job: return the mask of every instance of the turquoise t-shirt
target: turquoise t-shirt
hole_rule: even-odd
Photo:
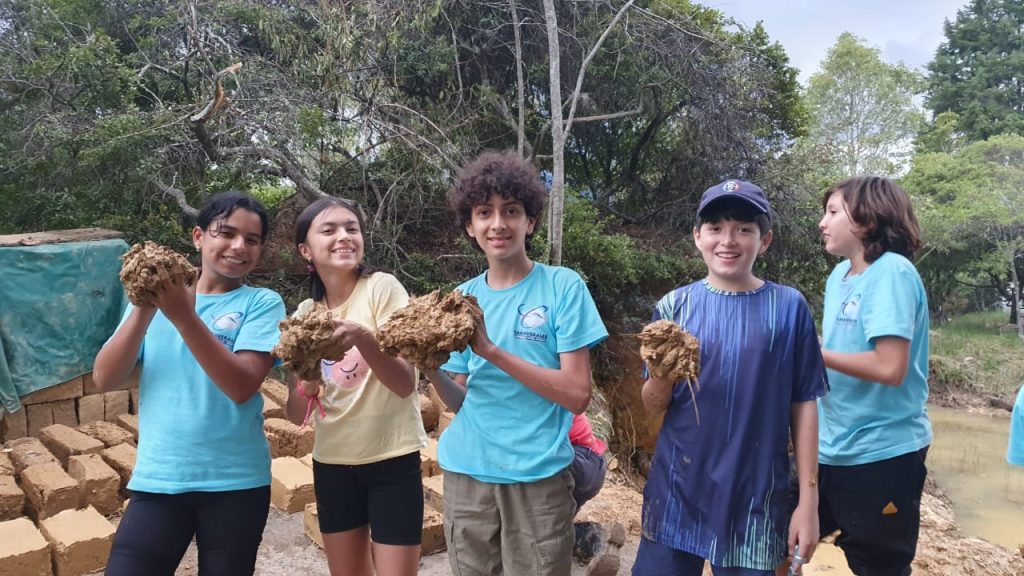
[[[823,321],[823,349],[846,353],[855,353],[873,350],[875,338],[893,336],[910,340],[908,372],[902,384],[895,387],[862,380],[828,368],[830,393],[818,401],[820,434],[819,451],[820,462],[829,465],[856,465],[880,461],[919,450],[930,445],[933,434],[925,405],[928,395],[928,374],[929,320],[926,293],[919,275],[911,262],[899,254],[886,252],[859,275],[847,277],[851,263],[845,260],[836,266],[826,282]]]
[[[1018,393],[1012,412],[1009,438],[1007,456],[1008,463],[1019,466],[1024,466],[1024,386],[1022,386]]]
[[[572,421],[572,413],[537,394],[467,348],[464,352],[453,353],[442,369],[453,373],[468,374],[467,394],[460,410],[440,438],[438,452],[441,469],[468,475],[480,481],[494,483],[533,482],[553,476],[572,463],[573,454],[568,435]],[[559,354],[592,347],[609,336],[591,296],[581,277],[574,270],[535,263],[530,273],[515,286],[496,291],[487,285],[486,272],[460,286],[458,290],[476,297],[484,313],[486,330],[491,340],[502,349],[535,365],[550,368],[560,368]]]
[[[136,467],[127,487],[132,490],[168,494],[196,491],[222,491],[246,489],[269,485],[271,480],[269,447],[263,431],[262,398],[258,393],[241,405],[235,403],[206,375],[171,322],[158,310],[147,331],[140,354],[141,364],[139,415],[139,438]],[[225,294],[196,294],[196,314],[223,345],[236,352],[244,350],[269,352],[279,339],[278,322],[285,317],[285,308],[278,294],[268,289],[243,286]]]

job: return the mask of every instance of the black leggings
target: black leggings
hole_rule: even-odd
[[[106,576],[173,576],[189,544],[195,535],[199,553],[199,576],[250,576],[254,573],[256,556],[268,515],[270,500],[270,487],[265,486],[253,489],[218,492],[192,492],[180,494],[161,494],[134,492],[116,532],[106,572]]]

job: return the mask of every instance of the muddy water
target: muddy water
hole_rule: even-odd
[[[1024,468],[1010,466],[1005,459],[1009,426],[1008,418],[992,417],[930,405],[928,409],[933,425],[934,438],[927,462],[930,471],[952,502],[959,527],[964,534],[984,539],[1014,550],[1024,542]]]

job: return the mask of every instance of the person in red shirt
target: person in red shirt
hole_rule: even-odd
[[[608,446],[594,435],[591,423],[584,412],[574,416],[569,435],[570,442],[574,451],[574,457],[571,467],[571,473],[575,483],[573,494],[577,513],[584,503],[593,498],[600,490],[605,480],[607,469],[607,462],[604,456]]]

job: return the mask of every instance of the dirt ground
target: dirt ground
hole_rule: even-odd
[[[914,566],[914,576],[1024,576],[1024,559],[1018,551],[1012,551],[975,538],[965,537],[957,532],[952,508],[933,484],[929,483],[923,502],[921,537]],[[257,562],[256,576],[327,575],[325,555],[303,533],[301,513],[289,515],[272,508]],[[582,508],[577,519],[605,522],[620,521],[627,528],[627,541],[621,552],[620,576],[629,576],[639,541],[642,496],[637,487],[624,476],[612,473],[600,494]],[[852,576],[841,551],[833,546],[823,543],[803,573],[816,576]],[[422,558],[419,575],[427,576],[450,576],[447,554],[440,553]],[[197,576],[197,557],[194,544],[186,555],[175,576]],[[585,576],[584,567],[574,566],[571,576]]]

